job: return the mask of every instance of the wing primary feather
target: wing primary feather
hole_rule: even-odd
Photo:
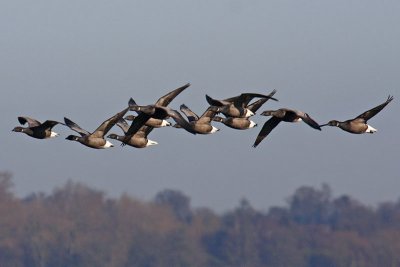
[[[167,111],[169,116],[178,124],[187,131],[193,134],[197,134],[196,133],[191,124],[183,118],[183,116],[178,112],[176,110],[168,109]]]
[[[32,118],[24,116],[20,116],[19,115],[18,120],[20,123],[20,124],[25,125],[23,124],[28,123],[28,126],[31,127],[39,126],[41,123],[38,121]]]
[[[183,103],[180,107],[180,110],[184,113],[187,118],[188,118],[189,122],[196,121],[199,119],[199,116],[195,113],[189,108],[184,104]]]
[[[72,130],[73,130],[78,133],[82,136],[90,135],[91,133],[85,130],[75,123],[69,119],[65,117],[64,116],[64,121],[66,126],[67,126]]]
[[[159,106],[163,106],[165,107],[169,105],[172,101],[175,98],[182,92],[190,86],[190,83],[188,83],[172,91],[158,99],[156,103],[155,104]]]
[[[256,139],[253,145],[254,148],[258,146],[261,141],[266,138],[271,131],[281,122],[281,119],[278,118],[273,116],[272,118],[265,122]]]
[[[363,113],[356,117],[357,118],[365,119],[363,120],[366,122],[373,117],[378,113],[395,98],[393,96],[389,95],[386,101],[383,103]]]
[[[321,131],[321,128],[319,124],[314,120],[306,113],[305,112],[304,116],[302,116],[303,121],[311,127],[313,128]]]
[[[142,112],[137,116],[135,118],[132,122],[127,132],[126,131],[126,136],[132,136],[146,123],[151,116],[147,114]]]

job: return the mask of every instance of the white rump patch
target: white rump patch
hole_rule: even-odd
[[[211,133],[211,134],[216,132],[220,130],[219,129],[213,126],[212,125],[212,129],[210,133]]]
[[[60,135],[58,133],[51,131],[51,134],[49,138],[52,138],[57,137]]]
[[[114,147],[114,145],[110,142],[107,140],[106,139],[106,143],[103,147],[103,148],[107,148]]]
[[[254,114],[251,110],[247,109],[246,108],[246,112],[245,117],[249,117],[254,115]]]
[[[146,146],[146,147],[149,146],[156,145],[159,143],[155,141],[153,141],[148,139]]]
[[[161,127],[170,126],[171,126],[171,123],[166,120],[162,120]]]
[[[366,133],[373,133],[377,132],[377,129],[376,129],[371,126],[367,124],[368,128],[367,127]]]
[[[257,124],[253,121],[250,120],[250,123],[249,128],[254,128]]]

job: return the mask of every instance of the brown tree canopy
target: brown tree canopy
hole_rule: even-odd
[[[18,198],[12,192],[11,174],[0,172],[0,266],[56,267],[61,266],[169,266],[255,266],[281,267],[292,266],[302,267],[377,266],[400,266],[400,202],[384,203],[375,208],[368,207],[348,196],[333,198],[329,186],[324,185],[320,188],[301,187],[289,198],[287,206],[271,208],[268,212],[256,211],[246,199],[241,200],[237,208],[223,214],[217,214],[206,208],[193,209],[190,205],[190,198],[181,192],[174,190],[164,190],[156,195],[154,201],[144,202],[125,195],[115,199],[105,197],[104,193],[71,181],[49,194],[36,193],[24,198]]]

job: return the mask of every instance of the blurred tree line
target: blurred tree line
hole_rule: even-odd
[[[220,215],[206,208],[194,209],[190,207],[190,199],[179,191],[165,190],[157,194],[152,202],[143,202],[126,195],[116,199],[105,198],[104,193],[78,183],[69,182],[49,195],[37,193],[20,200],[11,191],[12,185],[10,173],[0,173],[0,266],[58,267],[103,266],[134,267],[167,266],[256,267],[260,266],[277,267],[329,267],[344,266],[353,267],[400,266],[400,203],[384,203],[375,208],[366,206],[348,196],[332,197],[330,188],[325,184],[321,188],[303,187],[296,190],[285,207],[274,207],[265,212],[255,210],[246,199],[242,200],[236,209]]]

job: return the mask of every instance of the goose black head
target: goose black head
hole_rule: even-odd
[[[128,121],[132,121],[137,117],[133,115],[127,115],[127,117],[126,115],[124,119]]]
[[[320,127],[328,126],[332,126],[336,127],[334,126],[338,127],[339,125],[339,121],[335,120],[332,120],[330,121],[326,124],[320,125]]]
[[[79,137],[74,135],[70,135],[65,138],[67,140],[74,141],[78,141],[79,139]]]
[[[24,132],[25,128],[18,126],[16,127],[11,131],[16,132]]]
[[[109,134],[107,137],[107,138],[119,140],[120,138],[121,137],[116,134],[112,133],[113,134]]]
[[[218,122],[223,122],[224,120],[225,119],[219,116],[215,116],[212,120]]]

